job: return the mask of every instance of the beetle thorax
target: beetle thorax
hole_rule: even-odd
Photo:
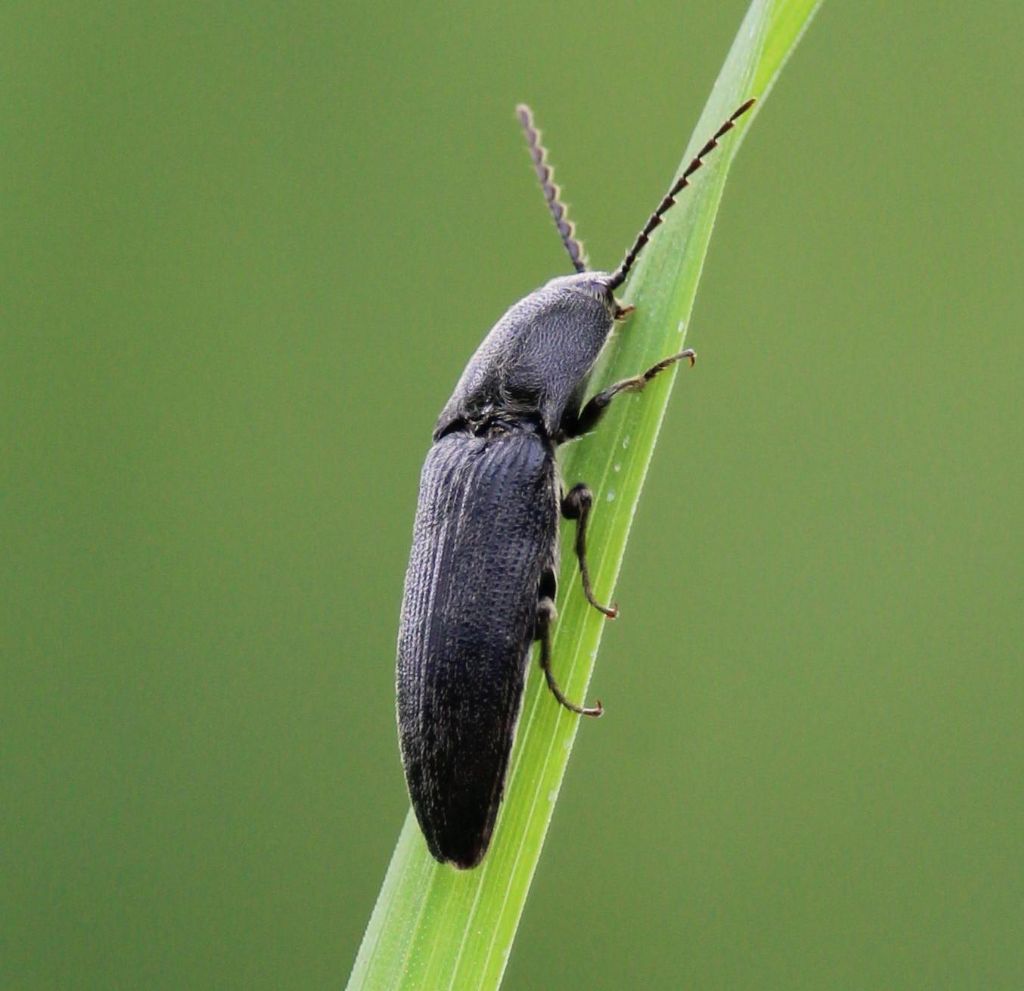
[[[616,302],[607,287],[607,274],[590,272],[557,278],[513,305],[490,331],[470,361],[436,425],[435,435],[446,432],[460,422],[475,423],[495,410],[535,417],[550,435],[556,433],[567,406],[577,399],[613,325]]]

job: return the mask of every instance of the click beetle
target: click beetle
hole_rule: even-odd
[[[435,425],[431,447],[422,470],[411,554],[405,581],[397,654],[397,713],[401,754],[413,808],[433,858],[464,869],[478,865],[488,848],[500,804],[522,698],[530,647],[540,641],[540,666],[555,700],[575,713],[599,717],[602,706],[586,707],[567,700],[553,676],[550,644],[555,608],[559,514],[576,522],[575,548],[587,602],[611,618],[617,611],[595,600],[586,561],[586,531],[593,495],[584,483],[562,492],[555,461],[555,448],[594,429],[616,395],[639,390],[665,368],[696,355],[689,348],[667,357],[640,375],[620,381],[585,399],[590,373],[615,323],[633,310],[614,297],[649,239],[703,160],[755,101],[750,98],[727,119],[668,190],[614,273],[591,271],[562,201],[529,107],[517,110],[543,194],[576,274],[555,278],[511,307],[488,334],[470,360]]]

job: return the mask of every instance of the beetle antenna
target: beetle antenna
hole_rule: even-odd
[[[642,250],[648,242],[651,235],[661,223],[665,215],[674,204],[679,193],[689,185],[690,178],[703,164],[704,158],[717,147],[719,142],[735,125],[738,119],[750,109],[756,102],[755,98],[750,98],[732,113],[690,163],[681,175],[672,185],[637,237],[633,245],[609,281],[608,288],[613,291],[624,282]]]
[[[565,248],[576,271],[580,273],[587,271],[588,264],[584,245],[575,237],[575,225],[569,220],[567,208],[560,198],[561,189],[553,180],[553,167],[547,161],[547,151],[541,142],[541,134],[535,125],[532,110],[526,104],[519,104],[516,109],[516,113],[526,138],[530,155],[548,207]]]

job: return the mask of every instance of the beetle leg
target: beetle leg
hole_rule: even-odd
[[[573,487],[561,502],[561,510],[564,518],[576,521],[575,551],[579,564],[584,593],[588,602],[607,617],[613,619],[618,615],[618,605],[605,606],[598,602],[593,593],[591,581],[586,561],[586,534],[589,516],[593,500],[592,492],[587,485],[581,483]]]
[[[599,699],[594,707],[580,706],[568,700],[558,685],[551,670],[551,640],[550,627],[555,615],[555,607],[551,599],[545,597],[539,601],[537,609],[537,638],[541,642],[540,665],[544,673],[549,688],[559,703],[576,714],[597,717],[603,715],[603,707]]]
[[[563,425],[562,432],[564,439],[571,439],[587,433],[595,428],[606,411],[611,402],[619,393],[627,391],[636,392],[642,390],[650,380],[669,367],[682,360],[687,359],[692,366],[696,360],[696,352],[688,348],[663,359],[641,374],[615,383],[592,397],[582,408],[572,421]]]

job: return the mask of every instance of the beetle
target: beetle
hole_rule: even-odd
[[[411,802],[431,855],[462,870],[477,866],[487,851],[502,797],[532,643],[540,641],[539,663],[555,700],[576,714],[599,717],[603,708],[579,705],[566,698],[552,672],[551,630],[555,617],[559,514],[576,522],[575,547],[586,601],[610,618],[618,610],[595,599],[586,562],[586,535],[593,494],[583,483],[563,494],[555,460],[556,447],[593,430],[616,395],[640,389],[657,374],[681,360],[696,360],[691,348],[672,354],[639,375],[617,382],[585,400],[591,371],[613,327],[633,310],[614,297],[654,231],[705,158],[755,101],[750,98],[728,118],[674,182],[613,273],[591,271],[557,187],[529,107],[516,108],[544,197],[576,274],[555,278],[511,307],[475,351],[435,424],[432,444],[422,469],[411,553],[405,580],[397,652],[397,715],[401,755]]]

